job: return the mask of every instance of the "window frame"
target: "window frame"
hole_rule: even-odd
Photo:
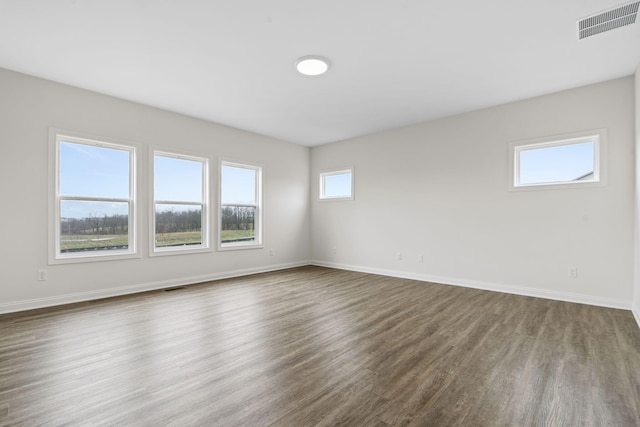
[[[149,214],[150,218],[149,225],[149,257],[211,252],[212,250],[211,245],[210,216],[211,218],[210,193],[210,169],[211,159],[209,156],[201,155],[157,147],[149,147],[150,151],[149,158],[149,187],[150,191],[149,198]],[[155,159],[156,155],[175,159],[202,162],[202,198],[201,202],[191,202],[168,200],[156,200],[155,193]],[[200,245],[161,247],[156,247],[156,204],[188,205],[201,206],[201,231],[202,241]]]
[[[217,210],[218,214],[218,229],[217,241],[218,251],[226,251],[250,249],[260,249],[264,248],[263,239],[263,190],[262,186],[263,180],[263,166],[248,164],[234,161],[220,160],[218,171],[218,206]],[[223,186],[222,173],[224,165],[225,166],[255,170],[255,189],[256,193],[255,197],[256,205],[249,204],[243,205],[234,204],[230,206],[256,207],[254,230],[255,240],[252,242],[236,242],[224,244],[222,241],[222,209],[228,204],[223,204],[222,197],[222,190]]]
[[[558,189],[570,189],[606,186],[607,182],[606,166],[607,152],[607,130],[603,128],[553,136],[513,142],[509,143],[509,172],[508,187],[509,191],[528,191]],[[572,145],[593,141],[594,147],[594,162],[593,179],[582,181],[567,181],[532,183],[520,183],[520,153],[527,150],[548,148]]]
[[[48,261],[49,265],[129,259],[141,257],[138,250],[137,187],[137,170],[139,145],[131,142],[54,128],[49,128],[49,201],[48,206],[49,228],[49,240]],[[60,146],[61,142],[125,151],[129,152],[129,198],[122,198],[79,196],[66,196],[60,194]],[[128,246],[126,250],[122,250],[60,253],[61,243],[61,204],[62,200],[128,203]]]
[[[336,169],[326,170],[319,172],[319,182],[318,197],[320,201],[347,201],[355,199],[355,171],[353,166]],[[351,175],[350,196],[325,196],[325,188],[326,187],[325,178],[329,176],[340,175],[348,173]]]

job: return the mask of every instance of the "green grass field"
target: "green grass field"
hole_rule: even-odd
[[[195,231],[193,232],[184,232],[166,233],[156,234],[156,247],[176,246],[181,245],[201,244],[202,240],[201,231]]]
[[[221,239],[223,242],[226,241],[244,238],[254,237],[255,233],[254,230],[221,230]]]
[[[128,235],[86,235],[62,235],[60,239],[60,248],[61,252],[71,251],[88,250],[102,249],[110,247],[120,247],[128,245]]]

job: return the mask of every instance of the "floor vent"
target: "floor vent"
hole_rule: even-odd
[[[598,14],[587,17],[578,21],[578,38],[583,39],[598,34],[635,23],[637,15],[639,9],[640,1],[626,4],[606,11]]]
[[[164,289],[165,292],[169,292],[179,290],[186,289],[183,287],[174,287],[172,288]]]

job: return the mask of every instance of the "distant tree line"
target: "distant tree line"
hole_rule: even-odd
[[[128,215],[91,215],[84,218],[61,218],[61,235],[121,235],[128,234]],[[200,209],[192,209],[178,212],[170,210],[156,213],[156,233],[188,232],[201,230],[202,215]],[[255,208],[242,206],[224,206],[222,210],[221,223],[223,230],[255,230]]]
[[[222,207],[221,225],[222,230],[254,230],[255,224],[255,207],[237,206],[227,206]]]
[[[92,215],[84,218],[61,218],[61,234],[66,235],[80,234],[97,235],[117,235],[128,234],[128,215],[113,215],[109,216],[105,215],[101,216]]]
[[[200,209],[188,209],[190,210],[176,212],[172,210],[160,212],[156,212],[156,233],[165,234],[163,233],[185,232],[200,231],[202,217]]]

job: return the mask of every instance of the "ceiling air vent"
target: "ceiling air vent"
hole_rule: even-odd
[[[640,1],[626,4],[606,11],[598,14],[587,17],[578,21],[578,38],[582,39],[604,32],[635,23],[637,15],[639,9]]]

